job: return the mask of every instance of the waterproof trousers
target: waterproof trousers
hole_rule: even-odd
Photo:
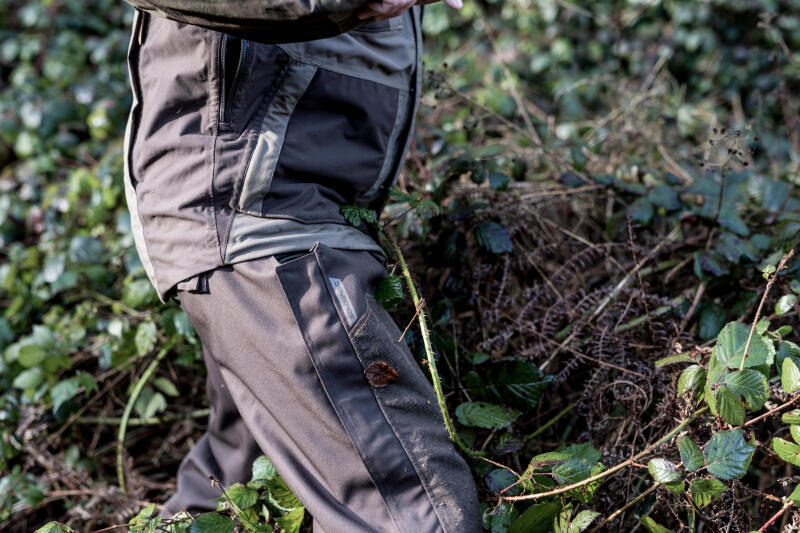
[[[179,470],[177,491],[166,505],[166,512],[213,510],[219,492],[208,484],[211,473],[225,485],[249,480],[251,463],[262,451],[314,518],[314,530],[329,533],[378,532],[426,533],[430,532],[469,533],[481,531],[476,490],[468,466],[449,440],[431,385],[405,344],[395,323],[373,295],[378,283],[387,275],[382,263],[371,252],[333,249],[318,243],[310,252],[283,263],[271,256],[223,267],[204,275],[203,291],[178,291],[181,302],[201,339],[208,368],[208,393],[211,409],[208,430],[183,461]]]

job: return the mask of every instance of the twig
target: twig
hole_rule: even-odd
[[[522,440],[526,442],[540,435],[564,416],[570,412],[575,408],[575,404],[571,404],[558,413],[544,424],[537,429]]]
[[[129,418],[134,405],[145,385],[153,375],[160,361],[168,354],[175,341],[170,341],[162,348],[137,381],[127,403],[121,419],[118,433],[117,450],[117,473],[119,486],[122,493],[127,494],[125,484],[123,464],[124,444],[124,440]]]
[[[157,425],[179,421],[207,417],[210,413],[210,409],[206,408],[197,410],[184,414],[178,414],[166,415],[161,417],[133,418],[129,419],[127,424],[129,427]],[[120,425],[123,419],[119,417],[105,417],[99,416],[97,417],[87,417],[79,418],[75,423],[86,425]]]
[[[741,371],[744,369],[746,360],[753,335],[756,329],[762,310],[764,304],[768,294],[776,278],[785,267],[787,262],[791,259],[794,254],[794,249],[791,249],[788,253],[784,255],[775,271],[770,278],[767,284],[763,295],[756,312],[747,341],[746,343],[739,370]]]
[[[660,486],[662,484],[655,482],[653,485],[636,497],[628,502],[622,507],[610,515],[597,526],[590,531],[590,533],[595,533],[599,531],[607,524],[613,521],[620,515],[646,497]]]
[[[397,342],[401,342],[406,333],[413,323],[417,317],[419,313],[421,308],[425,305],[425,300],[426,299],[422,298],[419,303],[416,307],[415,313],[407,325]]]
[[[757,530],[760,532],[766,532],[769,527],[789,509],[794,506],[794,502],[790,500],[763,525]]]
[[[769,417],[778,412],[790,406],[799,400],[800,400],[800,394],[790,400],[779,406],[751,420],[744,423],[742,427],[746,427],[762,420]]]
[[[708,407],[702,407],[694,412],[664,436],[659,439],[634,456],[596,475],[590,477],[579,482],[564,486],[546,492],[512,497],[504,497],[503,499],[511,502],[515,501],[536,500],[565,493],[588,485],[594,482],[614,474],[625,468],[634,464],[641,458],[649,454],[680,431],[706,411]]]

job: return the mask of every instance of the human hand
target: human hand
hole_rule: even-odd
[[[358,18],[362,20],[369,19],[376,21],[380,21],[395,17],[400,15],[415,5],[426,5],[440,0],[372,0],[365,5],[358,14]],[[462,0],[444,0],[447,5],[452,8],[458,10],[463,7]]]

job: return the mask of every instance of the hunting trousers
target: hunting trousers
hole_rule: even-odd
[[[201,290],[179,290],[179,298],[201,339],[208,368],[208,393],[211,409],[208,430],[183,461],[178,472],[178,490],[166,505],[165,512],[213,510],[219,491],[208,484],[212,474],[225,485],[249,480],[251,462],[263,452],[314,518],[314,532],[471,533],[481,531],[476,489],[468,467],[449,439],[430,383],[413,357],[394,322],[373,295],[378,283],[387,275],[383,265],[371,252],[334,249],[318,243],[310,252],[282,263],[272,256],[221,267],[205,274]]]

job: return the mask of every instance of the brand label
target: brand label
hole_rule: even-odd
[[[348,326],[352,326],[357,318],[357,314],[341,279],[335,278],[328,278],[331,284],[338,301],[341,309],[348,323]]]

